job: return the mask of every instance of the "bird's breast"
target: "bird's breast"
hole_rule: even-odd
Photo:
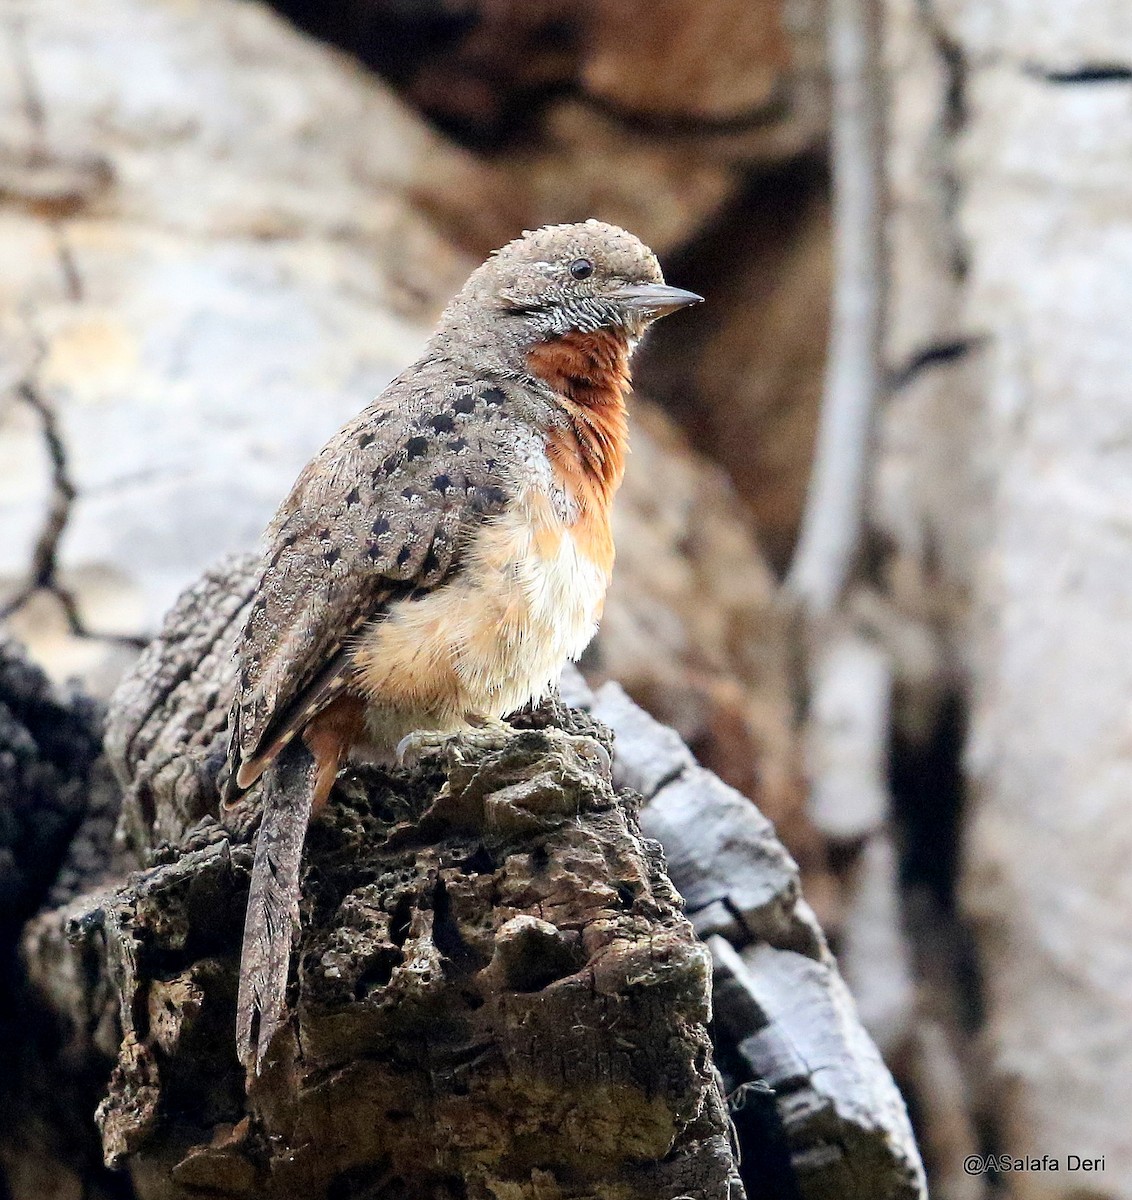
[[[354,651],[357,680],[381,719],[392,723],[383,741],[420,727],[455,728],[470,716],[500,717],[547,692],[567,660],[578,658],[596,630],[610,576],[608,556],[594,553],[592,535],[568,499],[547,486],[551,474],[539,471],[541,478],[523,483],[505,513],[480,526],[453,576],[429,594],[399,601],[385,618],[365,630]]]

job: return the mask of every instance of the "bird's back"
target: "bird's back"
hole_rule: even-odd
[[[260,585],[241,638],[239,688],[233,708],[231,779],[246,788],[266,764],[265,759],[313,712],[352,682],[350,652],[367,625],[387,618],[391,607],[427,595],[456,572],[477,528],[506,511],[522,472],[528,426],[515,416],[514,382],[489,376],[479,378],[445,360],[424,361],[400,376],[371,404],[337,433],[303,471],[266,533]]]

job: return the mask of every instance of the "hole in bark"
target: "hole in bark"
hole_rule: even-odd
[[[625,882],[620,882],[616,888],[618,899],[622,906],[626,908],[631,908],[636,898],[636,890],[632,886]]]
[[[493,873],[495,869],[495,862],[482,844],[461,864],[461,871],[465,874],[469,875]]]
[[[354,991],[355,1000],[362,1001],[376,988],[387,986],[390,982],[394,968],[404,962],[404,955],[398,950],[390,949],[378,953],[374,960],[359,976],[355,984]]]
[[[481,955],[476,953],[465,941],[451,912],[451,901],[443,880],[437,880],[433,896],[433,926],[432,935],[434,944],[456,973],[469,974],[482,968],[488,961]]]
[[[397,899],[390,921],[390,939],[394,945],[400,947],[404,945],[409,933],[412,907],[412,898],[407,895],[402,895]]]
[[[958,870],[963,800],[961,754],[966,735],[966,719],[960,696],[952,695],[944,700],[929,736],[920,744],[898,736],[894,740],[890,773],[902,850],[902,884],[927,888],[944,911],[952,911]]]
[[[506,966],[506,984],[512,990],[519,993],[530,993],[539,991],[556,981],[573,974],[581,965],[579,949],[560,938],[548,937],[533,931],[515,940],[509,948]]]

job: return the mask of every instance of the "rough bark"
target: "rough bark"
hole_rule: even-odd
[[[6,1184],[6,1196],[108,1199],[123,1192],[101,1165],[92,1117],[105,1082],[105,1061],[86,1052],[89,1027],[77,1039],[65,1022],[59,1020],[50,996],[80,985],[74,977],[54,971],[59,962],[48,955],[30,976],[22,971],[16,950],[24,923],[41,905],[60,905],[113,870],[111,842],[121,794],[101,753],[101,706],[80,693],[61,694],[10,640],[0,638],[0,1099],[5,1115],[0,1141],[0,1187]]]
[[[41,914],[23,934],[23,957],[43,1010],[70,1037],[70,1056],[94,1078],[117,1062],[99,1118],[108,1159],[128,1166],[137,1195],[274,1194],[394,1195],[500,1194],[541,1196],[740,1195],[706,1034],[708,961],[691,928],[757,958],[758,1007],[731,1011],[715,1025],[729,1088],[740,1090],[737,1126],[751,1195],[839,1197],[852,1179],[874,1196],[918,1196],[918,1159],[898,1096],[847,1002],[820,932],[799,894],[797,870],[753,805],[696,765],[685,745],[609,684],[593,694],[575,673],[562,682],[573,709],[554,703],[514,720],[515,734],[421,743],[419,763],[394,773],[362,767],[343,778],[327,818],[313,828],[305,860],[303,925],[287,1025],[273,1042],[268,1069],[247,1097],[234,1046],[235,975],[256,818],[254,793],[227,830],[216,821],[215,745],[232,684],[225,642],[233,636],[250,558],[220,568],[185,596],[114,702],[108,744],[114,767],[128,780],[122,826],[152,864],[120,886]],[[794,1063],[820,1063],[826,1082],[776,1070],[757,1044],[793,1046]],[[642,794],[644,832],[664,839],[692,921],[682,917],[655,843],[638,833],[636,811]],[[611,778],[608,720],[618,731]]]
[[[230,1195],[581,1196],[740,1196],[706,1032],[708,965],[681,917],[655,851],[638,838],[630,812],[600,777],[604,756],[587,735],[534,729],[489,748],[455,740],[407,777],[362,772],[343,783],[329,815],[311,830],[304,869],[304,924],[290,1025],[276,1037],[265,1072],[246,1099],[232,1044],[233,976],[250,860],[224,838],[142,874],[118,896],[71,918],[104,930],[111,970],[119,981],[125,1035],[109,1094],[98,1115],[109,1160],[127,1164],[142,1196],[189,1196],[204,1188]]]

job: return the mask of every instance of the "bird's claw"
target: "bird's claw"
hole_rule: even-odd
[[[456,739],[464,750],[482,753],[500,749],[517,732],[501,719],[477,718],[469,721],[466,727],[458,731],[417,730],[407,735],[398,743],[394,752],[397,764],[403,768],[411,769],[423,761],[443,757]]]
[[[432,730],[417,730],[408,734],[399,741],[394,752],[395,763],[401,768],[413,769],[426,759],[438,757],[442,755],[452,734]]]

